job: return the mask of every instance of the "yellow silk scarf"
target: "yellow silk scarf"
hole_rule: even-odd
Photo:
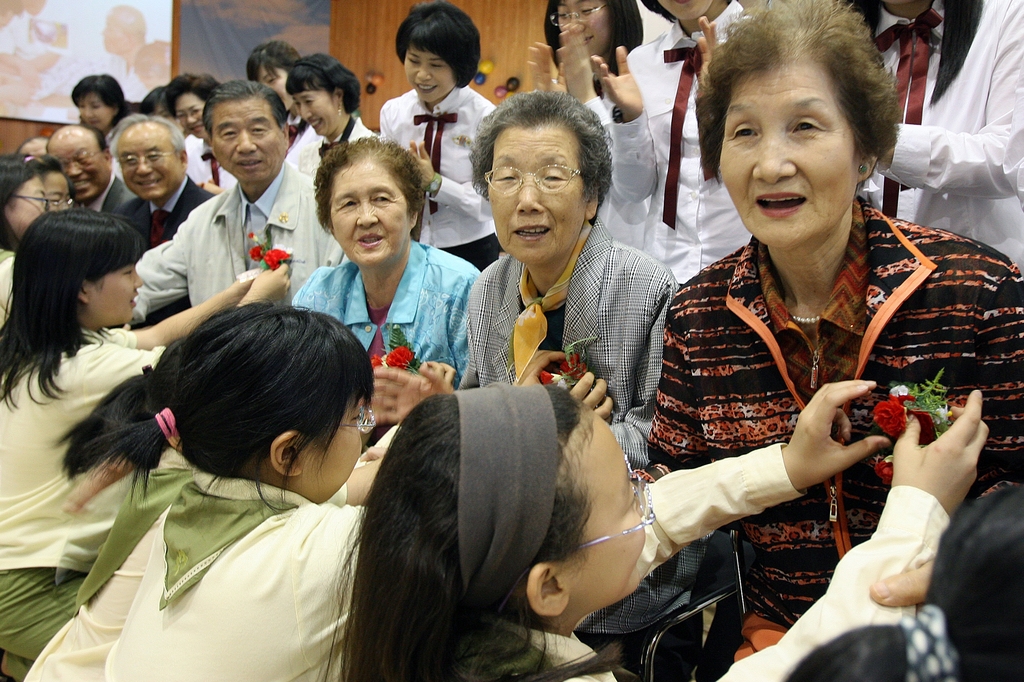
[[[541,297],[533,281],[528,268],[524,267],[520,285],[520,292],[525,308],[516,320],[512,335],[512,354],[517,379],[517,383],[522,380],[525,370],[546,337],[548,328],[545,312],[556,309],[564,304],[567,294],[570,279],[582,250],[592,230],[592,226],[588,222],[583,228],[563,272],[555,284]]]

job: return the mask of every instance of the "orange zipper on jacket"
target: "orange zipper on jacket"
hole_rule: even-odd
[[[890,229],[905,248],[919,261],[920,265],[892,294],[879,309],[864,333],[854,379],[861,378],[873,347],[882,330],[905,300],[923,283],[936,267],[935,263],[922,254],[895,226],[889,218],[885,217]],[[775,363],[789,391],[801,409],[805,409],[805,404],[796,390],[795,385],[789,375],[782,350],[771,331],[761,319],[728,293],[725,305],[758,334],[767,345]],[[824,483],[830,504],[830,520],[840,559],[852,548],[842,491],[842,472]],[[850,402],[843,406],[844,412],[849,412]],[[833,508],[835,519],[831,518]]]

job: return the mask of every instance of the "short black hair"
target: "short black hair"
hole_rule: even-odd
[[[452,68],[458,87],[466,87],[476,75],[480,59],[480,40],[479,31],[469,16],[456,6],[444,0],[434,0],[414,5],[400,26],[396,38],[396,51],[400,61],[404,62],[409,47],[433,53],[440,57]]]
[[[176,102],[179,97],[190,92],[204,102],[209,99],[211,92],[220,84],[211,74],[196,74],[186,73],[178,76],[171,80],[164,91],[165,103],[171,115],[176,115]]]
[[[221,84],[214,88],[207,99],[203,114],[203,123],[208,133],[212,133],[213,123],[213,111],[216,106],[221,103],[251,99],[262,99],[268,102],[277,125],[283,128],[287,120],[288,113],[279,95],[266,85],[255,81],[243,80],[232,80]]]
[[[165,98],[166,86],[158,86],[150,91],[143,99],[139,106],[139,113],[150,115],[154,115],[158,106],[163,105],[165,109],[173,115],[167,107]]]
[[[31,179],[40,175],[31,164],[20,155],[9,154],[0,156],[0,208],[5,209],[17,191],[23,184]],[[18,241],[6,217],[6,211],[0,209],[0,250],[13,251],[17,249]]]
[[[338,89],[343,93],[343,105],[346,112],[350,114],[359,108],[360,101],[361,85],[357,77],[334,57],[323,53],[315,53],[297,61],[289,73],[286,84],[286,91],[293,96],[301,92],[322,90],[332,94]]]
[[[0,396],[10,404],[21,380],[34,381],[40,390],[29,393],[34,400],[59,398],[62,390],[57,381],[61,360],[76,354],[85,341],[78,315],[78,294],[85,281],[96,281],[109,273],[137,262],[147,247],[136,229],[123,217],[81,208],[73,208],[66,211],[44,213],[33,222],[25,233],[14,261],[9,317],[0,332]]]
[[[265,70],[282,69],[288,73],[301,57],[299,52],[290,44],[281,40],[270,40],[259,45],[250,53],[246,65],[246,75],[249,80],[258,81],[261,69]]]
[[[121,86],[115,78],[107,74],[87,76],[79,81],[72,90],[72,101],[78,107],[83,97],[91,93],[96,94],[105,105],[115,108],[117,112],[112,121],[112,126],[116,125],[120,120],[131,113],[130,108],[127,103]]]

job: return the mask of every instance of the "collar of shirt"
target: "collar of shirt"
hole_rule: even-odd
[[[426,249],[417,242],[411,242],[408,260],[397,290],[390,306],[387,321],[393,324],[410,324],[414,321],[419,303],[419,293],[423,288],[426,271]],[[361,274],[356,274],[357,289],[349,296],[345,309],[344,324],[364,324],[370,322],[364,285]],[[358,267],[349,260],[344,267]]]
[[[188,180],[187,176],[181,183],[175,192],[163,206],[158,206],[153,202],[149,202],[150,212],[152,213],[160,209],[165,210],[169,212],[173,211],[185,188]]]
[[[883,3],[879,3],[879,19],[875,34],[877,36],[892,26],[900,23],[905,24],[909,24],[914,19],[908,19],[894,15],[887,11]],[[945,16],[943,0],[933,0],[931,8],[944,17],[944,21],[932,30],[932,34],[941,44],[945,22]],[[898,40],[895,48],[889,48],[899,51]]]
[[[697,31],[689,35],[683,30],[678,20],[677,20],[672,22],[671,26],[667,34],[667,40],[665,44],[675,48],[691,47],[696,45],[696,38],[703,36],[703,32]],[[733,0],[714,21],[719,38],[725,34],[725,29],[743,13],[744,9],[740,2]]]
[[[272,210],[281,186],[284,175],[284,163],[282,167],[277,176],[274,180],[259,198],[254,202],[249,201],[242,190],[241,184],[237,184],[237,191],[242,200],[243,220],[245,215],[246,209],[251,207],[259,212],[267,221],[272,214]]]
[[[113,184],[116,176],[111,168],[110,178],[106,187],[102,193],[86,206],[89,209],[97,212],[101,211],[104,202]]]
[[[436,116],[441,114],[459,111],[463,96],[468,87],[463,87],[455,86],[449,94],[431,110],[428,110],[423,104],[422,100],[417,99],[417,108],[421,112]]]
[[[835,280],[830,298],[821,315],[822,321],[827,321],[844,331],[863,336],[867,321],[866,293],[870,270],[865,223],[859,203],[853,206],[853,223],[842,266]],[[773,268],[767,246],[758,243],[758,267],[763,292],[773,329],[776,334],[788,328],[800,329],[792,322]]]

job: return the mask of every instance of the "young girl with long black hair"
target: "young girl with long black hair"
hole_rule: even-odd
[[[169,444],[179,451],[194,473],[156,523],[156,540],[146,556],[144,573],[120,636],[106,657],[106,676],[119,682],[193,679],[239,680],[323,680],[343,611],[336,600],[339,558],[346,555],[360,515],[351,505],[362,497],[377,465],[367,465],[349,480],[361,451],[361,437],[375,426],[368,406],[373,387],[372,369],[364,347],[341,322],[323,314],[259,303],[223,313],[205,322],[181,342],[177,371],[166,404],[145,406],[140,416],[105,432],[100,444],[104,455],[93,462],[128,462],[142,478],[161,462]],[[141,543],[126,561],[136,561]]]
[[[888,215],[947,230],[981,241],[1006,254],[1019,265],[1024,264],[1024,221],[1013,183],[1003,172],[1019,74],[1024,57],[1024,5],[1014,0],[855,0],[873,30],[888,71],[895,76],[904,118],[892,158],[879,160],[883,176],[877,174],[865,189],[871,202]]]
[[[609,426],[564,391],[551,387],[493,387],[428,398],[410,413],[394,441],[368,499],[360,535],[340,661],[344,682],[488,680],[612,680],[613,657],[606,652],[597,656],[571,634],[581,618],[628,595],[651,568],[717,526],[799,495],[801,490],[883,445],[877,436],[844,447],[830,437],[835,418],[840,437],[849,437],[849,423],[836,412],[846,401],[871,389],[873,381],[825,385],[802,412],[792,441],[697,469],[675,472],[650,485],[631,475]],[[854,579],[862,573],[864,557],[897,573],[932,546],[946,513],[966,495],[987,429],[980,422],[981,395],[976,392],[953,428],[926,450],[917,448],[912,428],[897,444],[896,479],[877,538],[850,552]],[[841,617],[811,627],[810,642],[816,631],[837,633]],[[782,679],[777,673],[761,678],[756,667],[743,680]],[[851,583],[839,585],[838,598],[851,599]]]
[[[32,223],[21,241],[13,270],[13,288],[9,316],[0,333],[0,548],[0,647],[7,651],[7,663],[17,679],[23,677],[29,663],[74,612],[76,592],[112,522],[125,488],[108,489],[83,512],[72,517],[63,508],[73,484],[62,471],[65,433],[87,415],[113,387],[158,361],[165,344],[185,334],[192,325],[218,309],[239,303],[253,285],[237,284],[203,305],[144,330],[129,332],[120,327],[130,322],[136,289],[142,284],[134,268],[145,247],[135,230],[118,217],[81,209],[45,214]],[[266,277],[251,294],[257,297],[269,284],[287,287],[287,271]]]

